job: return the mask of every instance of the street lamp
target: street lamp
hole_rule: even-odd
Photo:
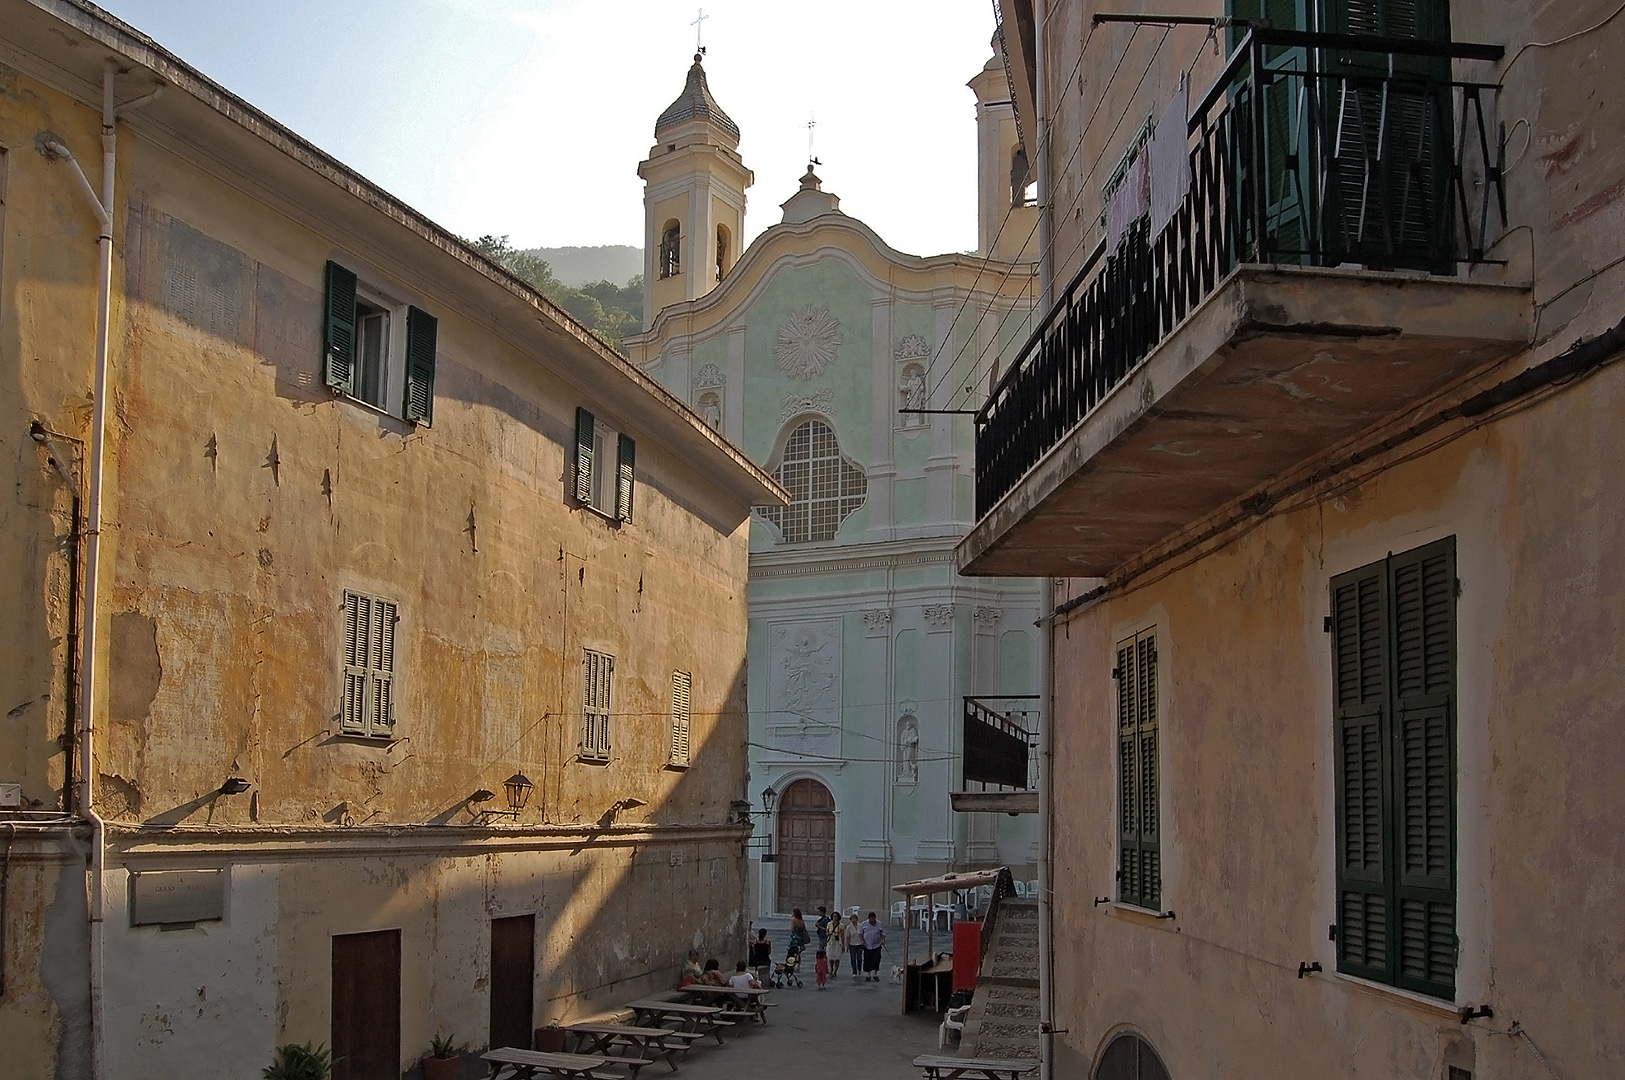
[[[525,807],[534,785],[522,772],[517,772],[504,782],[508,805],[515,816]]]
[[[761,792],[764,809],[763,814],[767,828],[767,849],[760,858],[763,863],[777,863],[777,854],[775,848],[775,836],[776,832],[772,822],[772,815],[778,792],[770,785]]]
[[[777,793],[771,785],[770,785],[761,792],[765,814],[771,814],[777,797]]]

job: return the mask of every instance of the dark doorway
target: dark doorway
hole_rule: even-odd
[[[811,913],[819,904],[834,908],[835,836],[834,800],[828,789],[815,780],[803,779],[791,784],[780,797],[778,817],[778,869],[777,911],[787,912],[796,907]]]
[[[1101,1057],[1095,1073],[1095,1080],[1170,1080],[1169,1074],[1153,1048],[1141,1038],[1132,1034],[1121,1034],[1112,1040]]]
[[[335,1060],[333,1080],[398,1080],[401,1071],[400,1032],[400,967],[401,935],[399,929],[332,937],[332,1050]]]
[[[506,1047],[530,1049],[533,1036],[534,938],[535,915],[527,915],[493,919],[491,924],[490,1015],[489,1046],[493,1048]]]

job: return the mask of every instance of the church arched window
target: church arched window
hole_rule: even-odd
[[[727,226],[719,224],[717,228],[716,249],[716,279],[719,283],[729,270],[731,263],[731,236]]]
[[[674,219],[668,221],[663,228],[659,254],[659,278],[671,278],[681,273],[681,230],[680,223]]]
[[[773,475],[791,496],[787,506],[762,508],[760,514],[777,528],[783,543],[799,543],[832,539],[845,519],[858,509],[867,497],[867,478],[861,469],[841,453],[834,429],[821,420],[806,420],[799,424],[786,439],[781,460]]]

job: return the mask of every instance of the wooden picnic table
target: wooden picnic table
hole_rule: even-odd
[[[507,1066],[513,1067],[515,1080],[523,1080],[540,1075],[553,1077],[557,1080],[623,1080],[621,1073],[608,1070],[604,1066],[615,1064],[626,1066],[630,1077],[635,1078],[640,1068],[653,1062],[647,1059],[630,1057],[608,1058],[604,1056],[545,1052],[506,1047],[491,1050],[481,1055],[483,1059],[500,1067]]]
[[[641,1056],[663,1057],[673,1071],[677,1070],[675,1054],[679,1052],[686,1054],[694,1041],[705,1038],[705,1033],[678,1031],[669,1028],[583,1022],[567,1025],[564,1030],[577,1038],[576,1054],[602,1054],[610,1058],[609,1049],[615,1046],[629,1047]]]
[[[633,1010],[635,1024],[642,1026],[658,1026],[667,1022],[675,1022],[678,1030],[716,1036],[719,1045],[723,1044],[723,1031],[736,1023],[723,1017],[725,1010],[721,1007],[685,1003],[655,998],[646,998],[628,1003],[627,1007]]]
[[[737,988],[694,983],[680,988],[680,993],[697,995],[703,999],[714,1000],[720,999],[729,1011],[747,1015],[763,1024],[767,1022],[767,1002],[763,1000],[770,991],[768,987]]]
[[[967,1075],[985,1078],[985,1080],[1018,1080],[1022,1076],[1037,1070],[1039,1062],[1032,1060],[980,1058],[965,1058],[937,1055],[921,1055],[913,1059],[913,1064],[924,1071],[928,1080],[956,1080]]]

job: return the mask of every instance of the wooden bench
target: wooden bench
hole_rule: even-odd
[[[744,1017],[763,1024],[767,1022],[767,1009],[772,1004],[765,1001],[765,996],[772,991],[768,987],[738,988],[696,984],[680,988],[681,993],[691,995],[702,1000],[716,1001],[731,1015]]]
[[[483,1059],[496,1065],[499,1071],[504,1067],[512,1067],[514,1080],[523,1080],[540,1075],[553,1077],[557,1080],[634,1080],[639,1069],[654,1062],[649,1059],[630,1057],[609,1058],[604,1056],[545,1052],[506,1047],[489,1051],[481,1055]],[[626,1074],[605,1067],[612,1065],[626,1066]]]
[[[1033,1060],[980,1058],[964,1058],[936,1055],[921,1055],[913,1059],[913,1064],[924,1071],[928,1080],[956,1080],[967,1075],[988,1080],[1016,1080],[1037,1070],[1038,1062]]]
[[[695,1005],[654,998],[645,998],[627,1004],[634,1014],[635,1024],[643,1026],[659,1026],[669,1022],[677,1025],[677,1030],[716,1036],[719,1045],[723,1044],[723,1032],[738,1022],[722,1018],[725,1010],[716,1006]]]

